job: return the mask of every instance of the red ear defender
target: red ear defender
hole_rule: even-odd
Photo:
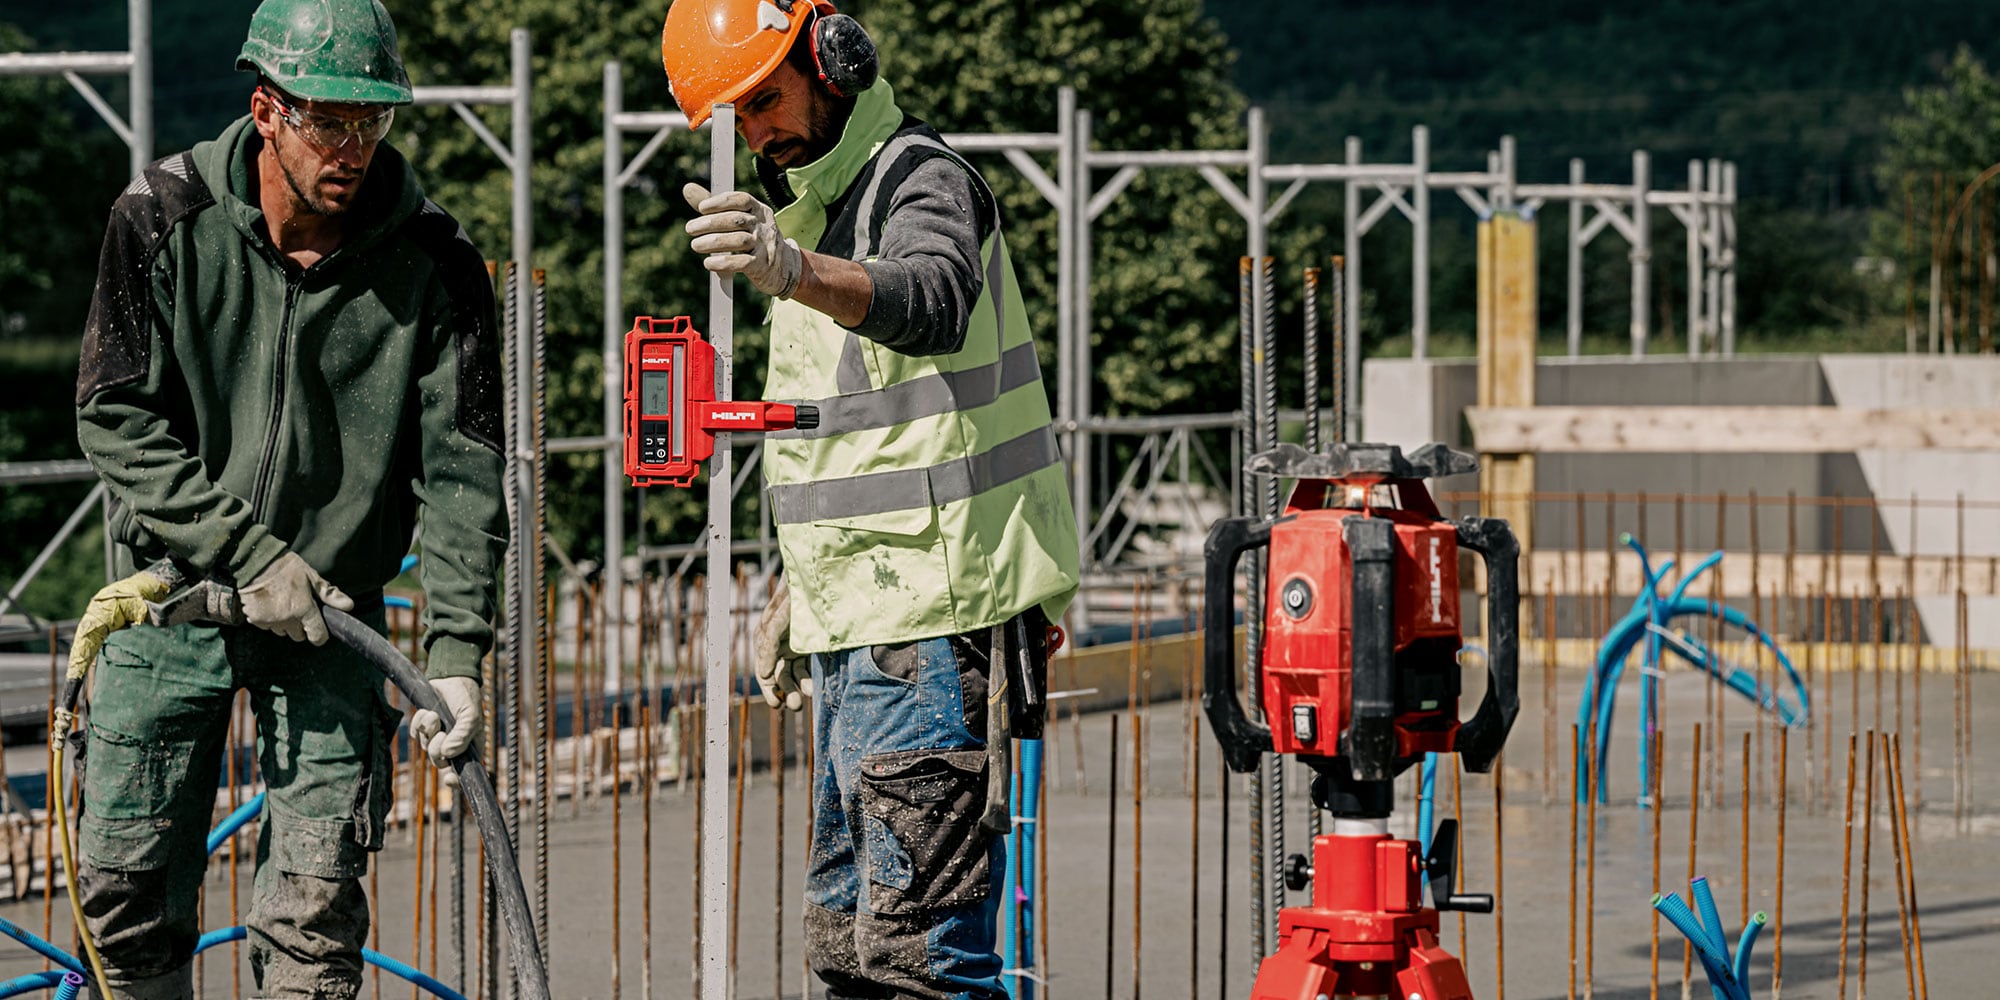
[[[819,15],[810,27],[811,48],[820,81],[836,96],[852,97],[872,86],[877,79],[879,68],[878,53],[872,40],[858,22],[844,14]]]

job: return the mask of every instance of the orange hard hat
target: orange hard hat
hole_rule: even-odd
[[[815,16],[835,13],[834,5],[826,0],[674,0],[665,18],[662,37],[662,62],[672,93],[694,129],[709,120],[713,104],[734,102],[769,76],[783,60],[798,35]]]

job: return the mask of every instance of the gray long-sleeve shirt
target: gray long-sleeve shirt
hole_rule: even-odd
[[[954,353],[962,347],[969,317],[982,291],[981,245],[997,220],[984,184],[959,160],[934,153],[908,156],[895,163],[874,163],[869,170],[888,170],[874,213],[881,219],[873,252],[860,261],[873,282],[873,296],[868,314],[853,332],[902,354],[924,356]],[[855,260],[853,192],[864,185],[861,179],[827,209],[828,227],[815,251]],[[794,200],[782,171],[760,157],[756,162],[763,185],[778,207]],[[906,118],[900,133],[918,130],[934,140],[938,134],[914,118]]]

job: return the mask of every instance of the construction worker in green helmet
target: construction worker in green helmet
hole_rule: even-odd
[[[816,404],[819,426],[767,435],[761,464],[785,574],[757,629],[756,672],[768,704],[796,709],[814,701],[813,828],[805,884],[806,956],[830,997],[993,1000],[1007,995],[997,950],[1012,737],[1038,735],[1053,630],[1078,587],[1079,541],[1031,328],[996,201],[979,172],[898,103],[864,28],[825,0],[675,0],[666,15],[661,48],[669,86],[695,128],[720,104],[734,104],[736,130],[756,155],[757,189],[718,194],[688,183],[690,250],[709,272],[744,278],[773,301],[765,398]]]
[[[104,960],[108,989],[122,1000],[183,1000],[197,995],[190,963],[202,927],[197,904],[233,701],[245,689],[256,720],[259,772],[268,794],[256,846],[257,869],[246,926],[259,997],[354,997],[370,913],[360,879],[383,840],[399,715],[388,707],[379,673],[326,634],[322,604],[386,629],[382,590],[421,531],[426,673],[456,722],[449,732],[421,711],[411,725],[435,763],[478,743],[480,665],[492,642],[496,576],[508,530],[501,492],[503,413],[493,291],[483,256],[449,214],[426,199],[409,164],[388,140],[396,109],[413,101],[390,18],[378,0],[265,0],[254,12],[237,67],[257,74],[247,114],[216,137],[146,167],[113,206],[83,340],[76,399],[79,443],[113,497],[109,528],[125,578],[101,591],[81,624],[72,653],[95,666],[82,775],[79,884],[86,926]],[[144,569],[166,559],[181,575],[235,586],[247,626],[132,624],[167,586]]]

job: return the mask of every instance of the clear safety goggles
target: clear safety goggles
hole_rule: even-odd
[[[308,143],[320,149],[335,150],[342,148],[351,140],[357,140],[364,147],[379,143],[388,133],[394,118],[394,108],[385,109],[382,113],[362,119],[345,119],[305,112],[294,107],[280,94],[269,88],[260,88],[261,92],[272,101],[282,119]]]

